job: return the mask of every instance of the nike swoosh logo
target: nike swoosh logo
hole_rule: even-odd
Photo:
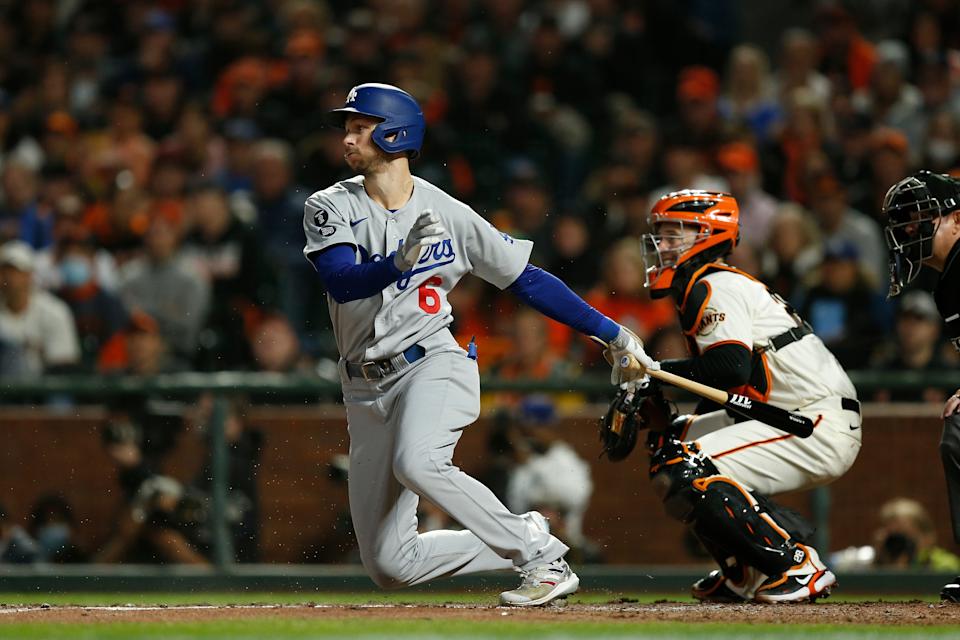
[[[796,580],[799,584],[804,585],[804,586],[808,584],[812,578],[814,574],[808,574],[808,575],[801,578],[802,577],[797,577]]]
[[[354,227],[360,223],[367,219],[368,218],[364,218],[362,219],[354,221],[351,221],[350,224],[351,227]]]
[[[858,426],[856,427],[852,425],[848,425],[850,431],[855,431],[860,429],[860,427]]]

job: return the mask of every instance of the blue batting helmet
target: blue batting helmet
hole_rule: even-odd
[[[425,133],[425,120],[420,106],[411,95],[395,86],[381,83],[365,83],[352,88],[346,99],[344,107],[333,110],[328,114],[328,122],[342,128],[347,116],[352,113],[378,118],[383,121],[373,130],[372,140],[387,153],[408,152],[411,158],[418,156]],[[391,142],[386,139],[391,136],[396,136]]]

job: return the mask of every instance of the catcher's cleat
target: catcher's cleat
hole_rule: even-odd
[[[577,591],[579,584],[579,578],[571,569],[565,560],[561,559],[552,563],[538,567],[522,573],[523,577],[521,585],[516,589],[501,593],[500,600],[501,605],[516,606],[537,606],[544,605],[558,598],[563,598]]]
[[[719,570],[713,570],[706,576],[702,578],[693,584],[691,589],[691,593],[694,598],[702,602],[711,603],[739,603],[748,601],[748,599],[735,592],[731,586],[726,576]]]
[[[955,603],[960,603],[960,575],[954,579],[954,580],[947,584],[941,589],[940,594],[941,601]]]
[[[757,590],[754,600],[763,603],[811,602],[829,596],[831,590],[837,583],[835,575],[821,562],[815,549],[801,544],[796,544],[798,555],[802,554],[802,561],[783,574],[769,577]]]

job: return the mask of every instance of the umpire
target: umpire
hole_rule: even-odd
[[[924,264],[940,273],[934,293],[938,309],[945,322],[945,333],[952,343],[960,352],[960,232],[960,180],[927,171],[920,171],[891,186],[885,197],[882,212],[886,219],[885,235],[890,251],[890,297],[898,295],[905,286],[917,278]],[[946,401],[942,413],[944,425],[940,449],[947,484],[955,542],[960,543],[960,389]],[[960,575],[941,589],[941,600],[960,603]]]

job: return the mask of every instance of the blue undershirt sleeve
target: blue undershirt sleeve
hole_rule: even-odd
[[[399,278],[402,273],[395,265],[391,255],[380,261],[360,264],[355,264],[356,249],[350,245],[340,244],[314,253],[309,256],[325,287],[337,303],[344,303],[370,297],[377,294]]]
[[[596,336],[608,343],[618,335],[620,328],[618,324],[595,309],[587,303],[555,276],[529,263],[520,276],[507,288],[530,306],[550,318],[567,325],[584,334]]]

